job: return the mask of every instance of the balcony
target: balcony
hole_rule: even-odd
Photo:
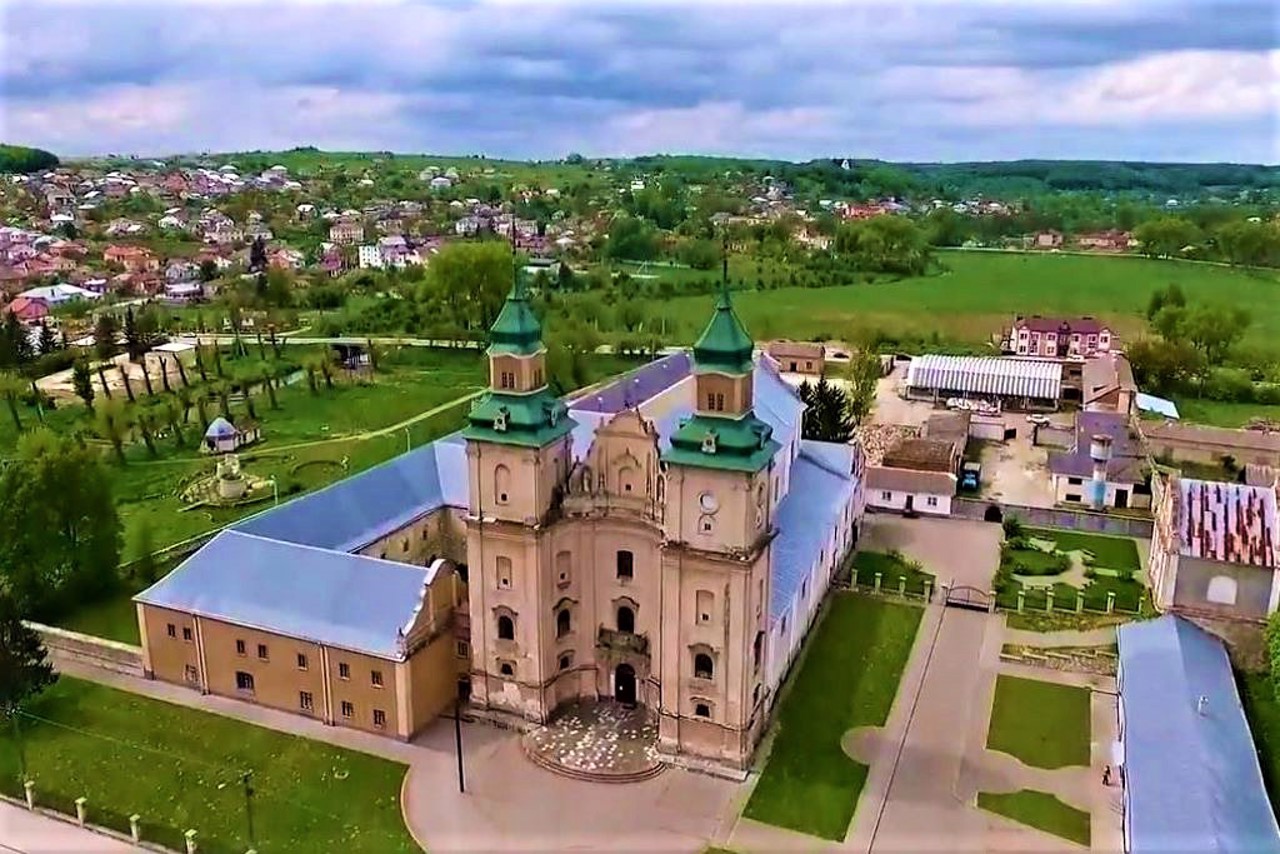
[[[611,651],[621,653],[632,653],[644,656],[649,656],[649,640],[647,635],[627,632],[601,627],[599,630],[597,643],[598,647]]]

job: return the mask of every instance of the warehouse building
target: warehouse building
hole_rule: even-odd
[[[908,370],[906,385],[907,396],[912,399],[940,402],[953,398],[976,399],[1000,404],[1001,408],[1031,410],[1056,410],[1062,395],[1063,365],[1057,361],[988,357],[962,357],[938,355],[926,355],[913,358]]]

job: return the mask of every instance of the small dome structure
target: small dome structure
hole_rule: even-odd
[[[205,439],[220,439],[231,438],[235,436],[237,432],[236,428],[224,417],[218,416],[209,425],[205,433]]]

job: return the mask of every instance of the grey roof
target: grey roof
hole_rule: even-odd
[[[433,571],[428,568],[271,540],[235,531],[224,531],[157,583],[135,597],[135,601],[386,658],[403,659],[399,633],[412,623]]]
[[[856,478],[851,474],[855,450],[853,446],[804,440],[799,453],[791,467],[790,488],[776,508],[774,521],[779,533],[772,543],[771,590],[769,609],[771,622],[780,618],[787,612],[803,582],[807,578],[838,523],[846,505],[856,488]]]
[[[1092,478],[1093,462],[1090,456],[1090,446],[1093,435],[1106,435],[1112,439],[1112,458],[1107,462],[1106,479],[1110,483],[1138,484],[1146,481],[1148,468],[1141,444],[1129,431],[1129,420],[1127,414],[1101,411],[1081,411],[1076,414],[1075,435],[1075,448],[1069,452],[1051,452],[1048,459],[1049,471],[1055,475],[1085,478]]]
[[[1126,624],[1118,628],[1120,705],[1124,743],[1125,823],[1130,852],[1280,852],[1280,832],[1264,788],[1255,748],[1241,705],[1226,650],[1220,640],[1180,617],[1168,615],[1155,620]]]
[[[908,370],[907,387],[933,389],[945,392],[1055,399],[1060,397],[1062,378],[1062,364],[1054,361],[988,357],[964,357],[937,355],[924,355],[912,359]]]
[[[466,507],[468,502],[468,475],[464,441],[458,433],[422,446],[377,466],[235,524],[232,529],[267,538],[340,551],[354,551],[402,527],[420,516],[445,506]]]
[[[874,490],[886,490],[925,494],[954,495],[956,491],[956,476],[948,472],[929,471],[887,466],[867,466],[866,479],[868,488]]]
[[[1050,452],[1048,459],[1048,466],[1051,473],[1056,475],[1089,479],[1093,477],[1093,463],[1086,449],[1084,453],[1062,452]],[[1133,457],[1114,457],[1107,462],[1106,481],[1113,483],[1134,484],[1145,483],[1147,474],[1147,467],[1144,459]]]

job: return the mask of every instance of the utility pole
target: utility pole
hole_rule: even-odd
[[[463,754],[461,723],[461,699],[455,696],[455,707],[454,711],[455,729],[455,739],[457,763],[458,785],[459,793],[465,793],[465,786]]]

